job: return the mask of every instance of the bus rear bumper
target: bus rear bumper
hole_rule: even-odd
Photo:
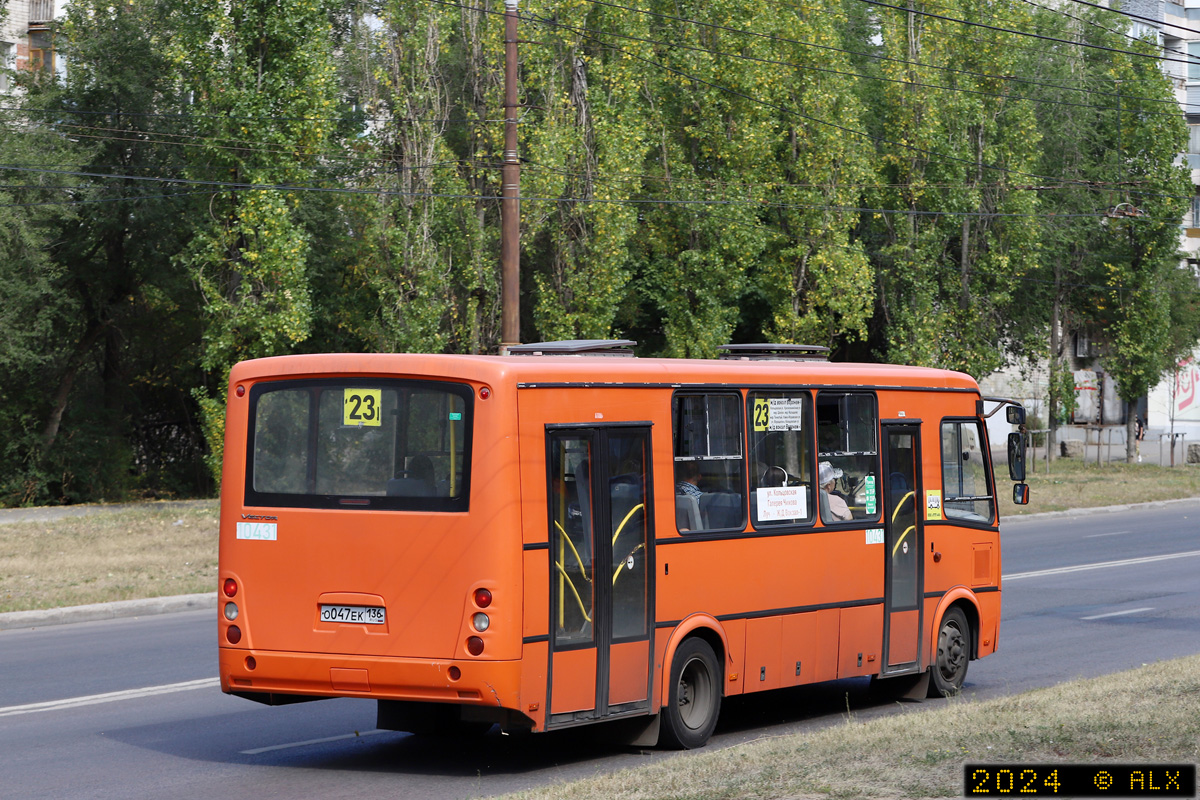
[[[369,657],[240,649],[222,647],[219,651],[219,671],[222,691],[240,695],[271,695],[296,698],[355,697],[383,700],[400,700],[458,704],[515,709],[519,707],[521,661],[480,661]]]

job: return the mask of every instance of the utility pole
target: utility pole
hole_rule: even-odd
[[[505,118],[504,157],[502,170],[501,291],[501,307],[502,317],[500,355],[507,354],[508,347],[520,343],[519,324],[519,281],[520,277],[519,228],[519,202],[520,168],[517,149],[518,79],[518,57],[517,53],[518,35],[518,0],[505,0],[505,87],[504,110]]]

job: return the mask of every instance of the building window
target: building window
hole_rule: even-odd
[[[1075,358],[1088,358],[1090,355],[1090,345],[1089,338],[1086,332],[1078,331],[1075,335]]]
[[[1200,42],[1194,41],[1188,43],[1187,48],[1189,59],[1187,66],[1187,78],[1188,82],[1200,82]]]
[[[15,44],[10,42],[0,41],[0,93],[6,93],[12,88],[11,71],[15,70],[15,56],[16,48]]]
[[[55,68],[55,55],[53,47],[53,36],[51,32],[46,30],[30,30],[29,35],[29,69],[35,71],[44,70],[53,73]]]

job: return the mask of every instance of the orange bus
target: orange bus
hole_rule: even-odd
[[[629,342],[575,341],[517,346],[504,356],[381,354],[298,355],[246,361],[233,368],[229,384],[220,523],[219,668],[223,691],[273,705],[335,696],[376,699],[379,728],[412,731],[488,729],[545,731],[629,717],[630,741],[688,748],[706,744],[726,696],[857,676],[872,676],[910,693],[950,693],[962,685],[969,661],[996,650],[1001,610],[1001,551],[996,494],[984,417],[1010,401],[987,402],[970,376],[936,369],[829,362],[800,346],[727,346],[720,360],[633,358]],[[1023,449],[1010,444],[1013,478],[1023,480]],[[1024,423],[1023,409],[1009,407],[1009,422]]]

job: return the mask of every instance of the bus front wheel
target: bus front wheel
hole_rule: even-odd
[[[691,749],[704,746],[715,728],[720,709],[722,688],[720,664],[711,646],[701,638],[693,637],[684,641],[675,653],[672,663],[670,690],[667,704],[663,710],[661,743],[674,749]]]
[[[960,608],[949,608],[943,617],[939,628],[936,660],[931,669],[932,677],[929,690],[930,697],[948,696],[957,693],[963,685],[967,671],[971,649],[971,632],[965,616]]]

